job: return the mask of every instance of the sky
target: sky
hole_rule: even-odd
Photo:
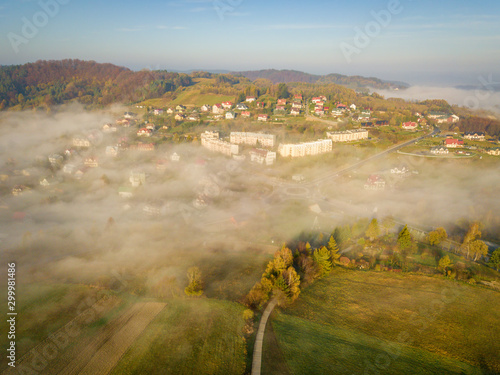
[[[479,84],[478,77],[492,75],[500,80],[500,2],[492,0],[478,2],[459,0],[377,0],[329,1],[195,0],[137,1],[123,0],[0,0],[0,65],[21,64],[38,60],[73,58],[111,63],[137,70],[146,68],[184,71],[193,69],[218,70],[294,69],[315,74],[337,73],[351,75],[375,76],[383,79],[404,81],[413,85],[424,84],[429,85]]]

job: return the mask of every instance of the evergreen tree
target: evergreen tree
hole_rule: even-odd
[[[492,267],[496,269],[497,271],[500,270],[500,249],[496,249],[491,256],[489,261],[488,264]]]
[[[324,245],[322,248],[318,249],[315,250],[313,254],[313,259],[316,264],[317,264],[319,272],[319,276],[322,277],[328,274],[332,269],[332,263],[330,260],[330,252]]]
[[[287,99],[290,95],[287,85],[285,83],[281,83],[278,85],[277,92],[277,98],[280,99]]]
[[[330,258],[332,262],[332,265],[335,266],[338,262],[339,257],[340,259],[339,249],[337,244],[333,236],[331,236],[329,241],[328,244],[328,248],[330,252]]]
[[[241,92],[238,97],[236,101],[238,103],[240,103],[245,102],[246,98],[246,96],[244,92]]]
[[[407,225],[405,225],[403,229],[401,231],[398,236],[397,243],[399,249],[402,254],[408,253],[412,248],[414,243],[413,244],[413,239]]]
[[[370,223],[367,230],[366,231],[365,235],[372,241],[378,237],[379,237],[380,233],[380,228],[378,224],[378,222],[376,218],[374,218]]]

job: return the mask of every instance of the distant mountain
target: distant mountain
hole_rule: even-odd
[[[330,84],[330,83],[342,85],[354,89],[366,88],[389,89],[402,89],[407,88],[411,85],[403,82],[387,81],[372,77],[352,76],[347,76],[338,74],[316,75],[293,70],[283,70],[267,69],[269,70],[250,71],[232,72],[233,75],[241,75],[251,80],[262,79],[267,79],[275,83],[289,83],[294,82],[311,83]]]
[[[206,72],[212,74],[226,74],[231,72],[230,70],[226,70],[208,69],[198,69],[180,70],[170,69],[167,71],[172,72],[178,73],[191,74],[197,72]]]

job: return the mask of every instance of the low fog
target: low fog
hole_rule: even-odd
[[[0,220],[1,251],[4,262],[16,260],[29,280],[54,279],[64,281],[91,283],[117,272],[148,272],[149,282],[167,276],[184,280],[187,267],[204,262],[219,262],[226,256],[246,257],[250,247],[256,254],[313,229],[330,233],[336,225],[362,218],[393,216],[399,220],[426,228],[455,224],[461,219],[485,221],[487,228],[498,227],[500,206],[496,192],[500,182],[499,165],[483,165],[480,160],[430,160],[396,154],[365,164],[356,170],[320,181],[314,181],[315,176],[328,175],[344,166],[315,157],[300,162],[280,161],[274,169],[254,165],[209,152],[197,144],[162,144],[153,152],[127,151],[115,157],[105,154],[106,147],[114,145],[123,136],[121,128],[117,133],[102,133],[103,124],[112,123],[124,112],[110,113],[86,112],[77,106],[50,114],[29,112],[3,113],[0,122],[1,181]],[[76,150],[66,156],[59,166],[51,166],[47,158],[54,153],[63,155],[77,134],[92,135],[93,142],[89,149]],[[98,157],[99,167],[87,169],[80,179],[63,171],[66,164],[80,165],[89,156]],[[365,180],[372,174],[383,175],[388,185],[384,191],[368,191],[364,189]],[[291,178],[277,179],[276,170],[297,172],[299,164],[307,177],[303,183],[294,183]],[[131,175],[139,176],[131,198],[119,196],[120,188],[132,189]],[[392,176],[390,169],[405,166],[410,172],[404,177]],[[19,195],[13,195],[11,190],[20,185],[30,187]],[[42,186],[39,181],[46,177],[57,181],[55,185]],[[173,153],[180,155],[180,161],[170,160]]]
[[[386,98],[401,98],[407,100],[417,100],[422,101],[428,99],[444,99],[450,104],[475,109],[483,109],[493,111],[500,114],[500,96],[499,83],[492,82],[492,77],[482,79],[483,85],[478,82],[477,88],[465,89],[450,87],[442,87],[424,86],[416,85],[404,90],[387,90],[373,89],[371,90],[378,93]]]

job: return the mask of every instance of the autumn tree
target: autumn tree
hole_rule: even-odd
[[[438,269],[442,270],[446,276],[447,273],[447,270],[452,264],[450,259],[448,255],[446,255],[440,259],[438,265]]]
[[[190,296],[201,296],[203,293],[203,286],[201,276],[201,270],[197,267],[192,267],[188,269],[187,276],[189,281],[189,285],[185,288],[185,293]]]
[[[365,233],[366,237],[367,237],[371,240],[370,241],[376,240],[375,239],[380,236],[380,228],[378,222],[376,218],[374,218],[370,223]]]
[[[283,245],[283,247],[275,253],[274,257],[268,264],[265,271],[262,276],[261,281],[254,286],[246,298],[246,304],[253,306],[259,306],[268,300],[271,292],[276,295],[281,305],[293,302],[298,296],[300,292],[300,278],[293,266],[293,255],[290,249]]]
[[[331,236],[327,246],[330,252],[330,258],[332,262],[332,266],[335,266],[338,262],[339,257],[340,259],[339,249],[337,244],[333,236]]]
[[[332,271],[332,263],[330,260],[330,253],[328,249],[324,246],[319,249],[316,249],[313,254],[313,258],[315,263],[317,264],[319,272],[319,277],[323,277]]]
[[[464,238],[463,242],[461,246],[461,250],[466,254],[467,259],[469,258],[471,250],[471,243],[480,238],[481,238],[480,224],[478,222],[474,222],[470,224],[469,229]]]
[[[300,277],[296,271],[293,267],[288,267],[282,274],[281,276],[284,283],[284,288],[278,288],[284,293],[285,301],[280,301],[280,305],[285,305],[293,302],[297,299],[300,292]]]
[[[442,242],[447,239],[447,235],[446,230],[442,227],[440,227],[435,230],[428,233],[427,238],[426,238],[430,245],[438,245]]]
[[[473,261],[476,261],[482,257],[488,254],[488,247],[484,241],[480,240],[475,240],[469,243],[470,254],[471,253],[474,257]]]

